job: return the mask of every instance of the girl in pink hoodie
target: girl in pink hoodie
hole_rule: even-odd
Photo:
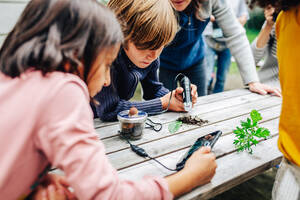
[[[57,167],[64,171],[67,181],[74,190],[75,195],[80,199],[170,199],[210,180],[214,174],[216,166],[214,156],[209,149],[201,149],[192,156],[181,171],[165,178],[157,177],[147,177],[138,182],[118,179],[117,171],[111,166],[105,154],[104,146],[97,138],[93,125],[93,114],[89,104],[91,98],[95,96],[103,87],[110,85],[110,65],[116,56],[123,38],[121,29],[113,14],[106,8],[94,0],[32,0],[28,4],[16,25],[6,39],[0,51],[0,181],[0,199],[22,199],[29,194],[40,173],[49,165]]]

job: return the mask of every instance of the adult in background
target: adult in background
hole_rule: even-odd
[[[231,56],[230,49],[226,45],[224,36],[222,30],[218,25],[216,21],[215,21],[213,17],[211,21],[207,26],[203,34],[205,39],[206,47],[205,56],[207,67],[207,73],[208,93],[216,93],[224,91],[224,87],[226,79],[226,75],[231,64]],[[245,0],[226,0],[226,3],[231,7],[234,14],[238,20],[243,27],[249,18],[248,8]],[[213,87],[213,82],[214,66],[217,61],[216,81]]]
[[[267,5],[264,9],[264,15],[266,19],[258,36],[252,43],[251,46],[255,61],[256,64],[264,58],[264,63],[258,72],[259,79],[262,83],[266,83],[278,86],[279,82],[278,73],[279,73],[277,57],[277,42],[275,34],[275,21],[278,13],[273,6]]]
[[[204,56],[205,48],[202,34],[212,14],[215,17],[218,24],[222,30],[225,38],[226,44],[236,59],[244,84],[248,85],[251,91],[261,94],[274,93],[280,97],[280,91],[277,89],[260,83],[257,74],[250,46],[244,30],[231,11],[229,6],[225,2],[224,0],[171,0],[172,6],[176,10],[179,17],[179,22],[180,28],[171,44],[164,49],[160,57],[161,64],[159,77],[161,82],[169,89],[172,89],[175,76],[179,73],[183,73],[190,78],[191,82],[197,86],[198,95],[201,96],[206,95],[207,86],[206,81],[206,68],[204,60]]]

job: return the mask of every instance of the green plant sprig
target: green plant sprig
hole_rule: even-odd
[[[267,139],[268,136],[270,136],[270,131],[266,128],[260,127],[258,126],[258,122],[262,120],[261,114],[256,110],[252,110],[250,114],[251,119],[247,117],[247,121],[241,121],[241,127],[237,126],[235,130],[233,130],[234,135],[235,133],[235,138],[236,138],[233,143],[235,146],[238,152],[243,151],[245,150],[251,154],[253,153],[252,146],[252,145],[257,146],[255,145],[259,143],[258,138],[262,138]]]

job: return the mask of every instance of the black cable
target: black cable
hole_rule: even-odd
[[[172,169],[166,166],[156,159],[152,157],[149,156],[147,157],[155,161],[162,166],[170,171],[178,171],[176,169]]]
[[[179,74],[178,73],[174,79],[173,84],[173,86],[172,87],[170,96],[167,108],[164,110],[160,112],[151,112],[147,113],[149,117],[150,116],[160,114],[162,114],[168,111],[169,109],[170,104],[172,97],[173,90],[175,89],[176,81],[178,81],[178,79],[181,75],[181,77],[185,76],[184,74],[180,73]]]
[[[172,169],[166,166],[156,159],[148,155],[148,154],[143,148],[136,146],[138,145],[134,145],[126,138],[125,138],[128,143],[130,146],[131,150],[137,154],[138,155],[142,157],[147,157],[153,160],[159,164],[163,167],[167,169],[168,170],[173,171],[177,171],[176,169]]]
[[[156,159],[148,155],[148,154],[143,148],[136,146],[138,145],[134,145],[127,139],[129,138],[123,137],[127,142],[130,146],[131,150],[137,154],[138,155],[142,157],[147,157],[153,160],[168,170],[173,171],[179,171],[175,169],[172,169],[166,166]],[[150,113],[148,113],[148,116],[165,113],[166,112],[168,111],[172,97],[172,95],[174,88],[176,84],[177,79],[181,76],[182,77],[185,75],[181,73],[179,73],[175,78],[173,84],[173,88],[171,91],[171,92],[168,105],[166,109],[160,112]],[[154,130],[158,132],[159,131],[161,130],[162,126],[162,124],[160,123],[156,123],[151,120],[148,117],[148,119],[152,124],[145,123],[148,125]],[[160,125],[160,128],[156,130],[155,127],[156,125]]]

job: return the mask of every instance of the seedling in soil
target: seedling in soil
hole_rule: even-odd
[[[257,146],[255,145],[259,143],[259,138],[263,138],[265,139],[270,135],[270,131],[266,128],[260,127],[258,126],[258,122],[262,120],[261,114],[256,110],[252,110],[250,114],[251,118],[247,118],[247,121],[241,121],[241,127],[237,126],[235,130],[233,130],[234,135],[235,133],[235,138],[236,138],[233,143],[235,146],[238,152],[243,151],[245,150],[251,154],[253,153],[252,146],[252,145]]]

